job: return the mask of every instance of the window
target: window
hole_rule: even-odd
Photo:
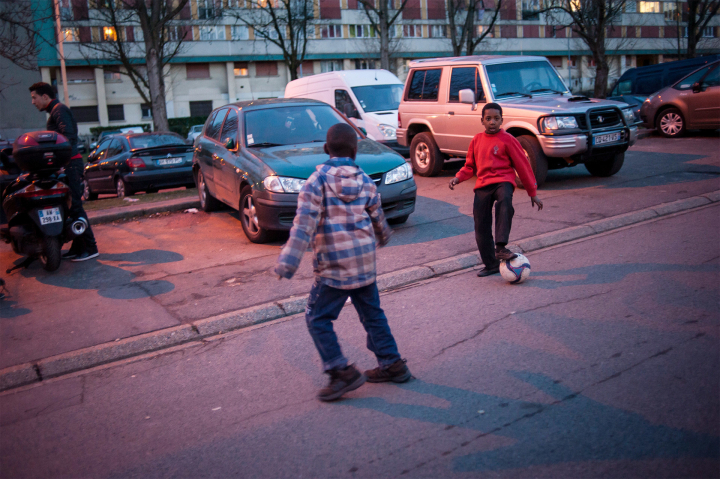
[[[636,93],[642,95],[650,95],[655,92],[662,88],[662,77],[654,73],[649,74],[645,74],[637,75],[636,80],[635,78]]]
[[[679,19],[679,13],[677,8],[677,4],[674,2],[663,2],[663,10],[664,16],[666,21],[675,21]]]
[[[710,70],[711,66],[707,66],[691,74],[682,80],[680,83],[673,87],[674,89],[682,91],[691,89],[693,84],[700,81],[709,70]]]
[[[75,119],[77,123],[86,123],[99,122],[98,110],[97,106],[84,106],[82,107],[71,107],[71,110]]]
[[[403,37],[422,37],[422,25],[403,25]]]
[[[246,143],[248,147],[265,143],[271,143],[282,145],[302,144],[315,141],[324,142],[329,128],[338,123],[343,123],[347,121],[329,105],[320,104],[305,106],[292,106],[254,110],[245,113],[244,122]]]
[[[312,61],[303,61],[297,70],[298,75],[302,77],[314,75],[314,62]]]
[[[225,108],[218,111],[210,125],[206,128],[205,132],[205,136],[218,141],[221,127],[224,119],[229,109]]]
[[[210,78],[209,63],[190,63],[186,65],[186,79],[205,79]]]
[[[151,120],[152,118],[152,109],[151,104],[147,103],[143,103],[142,105],[141,103],[141,118],[144,120]]]
[[[486,102],[486,99],[477,68],[473,67],[463,67],[461,68],[453,68],[452,70],[449,95],[449,102],[459,102],[459,91],[465,89],[471,89],[475,94],[476,102]]]
[[[370,38],[375,36],[374,30],[371,25],[349,25],[349,34],[350,38]]]
[[[646,1],[638,1],[637,4],[637,9],[638,13],[661,13],[660,2]]]
[[[326,25],[321,28],[321,38],[342,38],[342,25]]]
[[[565,92],[566,88],[555,69],[548,65],[547,61],[529,61],[520,63],[495,64],[486,66],[487,77],[495,99],[516,97],[518,93],[537,94],[555,91]]]
[[[278,71],[277,62],[255,62],[255,77],[263,77],[278,76]]]
[[[715,87],[720,86],[720,67],[716,66],[702,81],[702,87],[706,88],[709,87]]]
[[[245,4],[245,0],[227,0],[227,4],[228,8],[245,8],[246,2]]]
[[[200,40],[205,41],[210,41],[225,40],[225,26],[201,26],[199,28]]]
[[[335,90],[335,105],[338,110],[342,113],[349,118],[361,118],[355,105],[348,92],[344,90]]]
[[[446,33],[446,25],[431,25],[429,29],[429,33],[431,38],[446,38],[447,34]]]
[[[68,67],[66,72],[67,76],[68,83],[73,83],[94,82],[95,80],[94,69],[91,67]]]
[[[108,147],[106,156],[107,158],[111,158],[118,155],[122,153],[123,149],[121,141],[117,139],[113,139]]]
[[[353,92],[360,105],[365,112],[386,112],[398,109],[401,101],[404,85],[400,84],[386,84],[384,85],[372,85],[352,87]]]
[[[231,36],[232,40],[249,40],[249,31],[248,27],[244,26],[231,26]]]
[[[234,65],[234,76],[237,77],[246,77],[249,75],[249,71],[248,64],[247,62],[235,62]]]
[[[481,25],[477,26],[477,36],[478,38],[483,35],[485,31],[490,27],[487,26],[486,26]],[[487,33],[486,37],[489,38],[494,38],[494,29],[489,29],[489,33]]]
[[[198,10],[198,19],[213,19],[220,15],[220,11],[216,7],[215,0],[197,0]]]
[[[78,42],[79,40],[79,29],[75,28],[64,28],[63,31],[63,42]]]
[[[343,62],[338,60],[333,61],[321,61],[321,73],[323,73],[335,71],[339,71],[343,70]]]
[[[178,41],[182,34],[182,33],[178,31],[178,27],[172,26],[168,26],[164,28],[164,36],[165,40],[173,42]],[[223,38],[224,40],[224,33]]]
[[[256,38],[264,39],[263,38],[276,40],[279,38],[277,30],[273,27],[255,27],[255,33]]]
[[[212,101],[190,101],[190,116],[206,117],[211,113],[212,109]]]
[[[561,56],[548,56],[547,58],[554,67],[558,68],[562,68],[563,62],[563,57]]]
[[[231,109],[228,114],[223,125],[221,133],[219,137],[221,142],[224,144],[228,139],[232,138],[237,143],[238,121],[238,116],[235,110]]]
[[[104,78],[106,82],[121,82],[122,80],[120,71],[116,68],[105,68],[104,71]]]
[[[108,41],[117,41],[117,33],[114,27],[106,26],[102,28],[102,40],[107,42]]]
[[[430,70],[414,70],[408,94],[408,100],[438,100],[438,95],[439,85],[442,69],[434,69]]]
[[[108,119],[110,121],[124,121],[124,109],[123,105],[107,105]]]
[[[375,60],[355,60],[355,68],[356,70],[367,69],[376,69],[376,64]]]

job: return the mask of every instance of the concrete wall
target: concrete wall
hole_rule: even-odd
[[[32,105],[28,87],[34,83],[43,80],[39,71],[28,71],[20,68],[0,56],[0,138],[13,140],[24,132],[44,129],[46,124],[46,114],[38,111]]]

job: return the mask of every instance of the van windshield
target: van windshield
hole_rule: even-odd
[[[375,85],[352,87],[353,92],[357,98],[361,106],[365,112],[373,112],[398,110],[402,96],[403,90],[403,85],[399,84],[386,84],[384,85]]]
[[[248,147],[259,146],[285,145],[314,142],[325,142],[328,128],[339,123],[346,123],[344,118],[328,105],[310,105],[308,106],[295,106],[268,108],[249,111],[245,113],[245,127],[246,143]]]
[[[486,69],[494,98],[515,96],[560,93],[565,93],[567,89],[554,69],[545,61],[529,61],[487,65]]]

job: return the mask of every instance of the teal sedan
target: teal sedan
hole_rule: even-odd
[[[307,179],[328,157],[323,150],[328,129],[336,123],[348,123],[358,132],[358,149],[356,162],[375,183],[381,196],[383,209],[389,222],[397,224],[405,222],[414,210],[417,190],[410,166],[403,157],[386,147],[368,138],[333,107],[322,102],[302,99],[271,99],[235,103],[213,110],[194,144],[193,171],[202,209],[207,212],[217,209],[223,203],[239,211],[243,230],[251,242],[262,243],[272,239],[276,231],[289,230],[292,226],[297,206],[298,194]]]

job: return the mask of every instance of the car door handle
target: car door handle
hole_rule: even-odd
[[[450,111],[452,112],[448,112],[448,115],[453,115],[456,113],[454,112]]]

